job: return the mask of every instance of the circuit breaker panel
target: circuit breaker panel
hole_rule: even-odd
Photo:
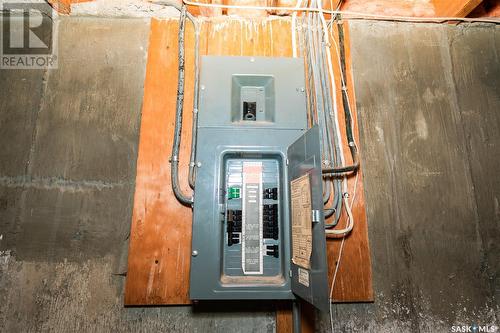
[[[279,198],[278,194],[280,174],[280,166],[277,160],[268,157],[263,159],[239,158],[230,158],[225,162],[226,176],[224,189],[225,193],[225,220],[227,243],[224,253],[224,274],[228,276],[260,275],[265,276],[276,276],[280,274],[280,229]]]
[[[326,255],[322,206],[321,159],[318,128],[307,129],[303,61],[295,58],[227,57],[204,56],[201,63],[200,104],[198,127],[197,154],[198,167],[195,188],[190,286],[190,298],[195,300],[238,299],[292,299],[299,296],[324,309],[328,301],[328,289],[326,285]],[[311,233],[309,238],[299,239],[292,226],[292,219],[304,221],[291,207],[293,178],[307,177],[306,191],[311,204],[305,208],[305,231]],[[304,262],[299,262],[297,253],[303,253],[301,246],[311,249]]]

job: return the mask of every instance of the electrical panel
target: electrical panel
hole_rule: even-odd
[[[308,129],[306,115],[304,72],[303,61],[295,58],[231,57],[204,56],[201,61],[200,106],[197,132],[197,157],[198,165],[195,188],[190,286],[190,297],[194,300],[241,299],[293,299],[298,296],[323,309],[328,309],[328,295],[321,173],[321,157],[318,127]]]

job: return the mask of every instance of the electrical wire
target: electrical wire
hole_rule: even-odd
[[[329,312],[330,316],[331,332],[335,331],[334,330],[333,319],[332,305],[333,301],[333,292],[336,280],[337,275],[340,265],[344,248],[346,236],[345,234],[342,238],[338,256],[337,258],[336,265],[332,279],[329,296]],[[351,209],[355,202],[356,198],[358,181],[359,179],[359,173],[357,173],[356,176],[354,184],[353,194],[349,209]]]
[[[199,111],[199,48],[200,30],[200,26],[197,22],[195,25],[194,23],[195,31],[194,61],[194,74],[195,72],[194,84],[193,111],[192,126],[191,147],[190,160],[188,178],[189,185],[193,190],[195,187],[196,171],[197,163],[196,161],[197,143],[198,111]]]
[[[494,18],[472,18],[450,17],[422,17],[400,16],[373,14],[360,12],[339,10],[328,10],[315,7],[287,7],[265,6],[249,6],[201,3],[194,1],[182,0],[185,5],[213,8],[232,9],[264,10],[267,11],[281,11],[312,12],[335,15],[342,15],[346,19],[364,19],[373,20],[394,21],[430,23],[443,23],[451,21],[464,22],[482,22],[487,23],[500,24],[500,19]],[[156,3],[153,0],[152,3]]]
[[[198,113],[199,107],[199,51],[200,29],[201,29],[200,24],[194,16],[187,11],[186,15],[192,23],[194,27],[195,33],[194,58],[194,74],[195,72],[194,81],[193,108],[192,129],[189,170],[188,177],[188,183],[193,190],[195,186],[196,170],[197,163],[196,162],[197,136]],[[180,11],[183,9],[177,2],[169,1],[159,1],[154,3],[156,4],[173,7]]]
[[[346,109],[346,105],[344,103],[344,111],[346,119],[346,132],[348,140],[348,144],[350,149],[353,161],[353,164],[349,166],[344,166],[322,169],[323,174],[338,174],[356,171],[359,167],[359,161],[357,155],[357,150],[352,138],[352,124],[350,124],[350,110]],[[316,0],[317,7],[320,11],[319,18],[320,16],[322,27],[328,66],[328,71],[330,75],[331,83],[332,87],[335,87],[335,79],[331,57],[330,47],[331,45],[329,38],[330,37],[328,28],[322,7],[321,1]],[[336,106],[336,89],[334,89],[333,98]],[[344,75],[341,67],[341,76]],[[335,118],[338,119],[338,114],[335,114]],[[341,90],[344,91],[344,85]],[[340,133],[340,129],[338,128],[338,133]],[[345,163],[343,160],[342,165]]]
[[[297,13],[295,10],[292,15],[292,22],[291,26],[292,38],[292,54],[295,59],[297,57],[296,34],[296,19]],[[298,0],[297,3],[296,8],[299,8],[302,4],[302,0]]]
[[[176,103],[176,108],[174,134],[172,146],[172,151],[170,159],[171,167],[171,179],[172,189],[177,200],[182,204],[187,206],[191,206],[193,202],[193,198],[184,193],[179,184],[179,154],[181,138],[184,96],[185,60],[185,46],[184,41],[186,17],[194,24],[196,37],[195,42],[195,87],[199,80],[198,71],[199,29],[199,25],[195,18],[187,10],[185,5],[180,6],[179,4],[173,1],[160,1],[155,4],[173,7],[180,11],[178,39],[178,79]],[[195,139],[191,143],[191,158],[190,166],[194,164],[194,160],[196,145],[196,131],[198,100],[198,89],[195,88],[193,107],[193,136]],[[189,183],[192,184],[192,174],[190,169],[189,179]]]
[[[341,78],[344,110],[346,114],[346,134],[348,138],[348,142],[353,158],[353,166],[358,165],[359,168],[359,162],[357,158],[356,144],[353,135],[353,129],[352,118],[350,112],[349,98],[346,87],[346,79],[345,75],[346,69],[345,62],[342,58],[346,55],[342,53],[343,38],[339,39],[339,42],[342,46],[337,45],[336,39],[333,36],[331,30],[329,36],[331,36],[335,46],[337,58],[339,62],[339,66],[341,73]],[[345,235],[352,231],[354,224],[354,219],[352,215],[351,207],[348,202],[348,197],[347,180],[344,176],[343,183],[343,200],[347,215],[347,220],[348,224],[344,229],[338,230],[339,229],[326,230],[325,233],[333,235]],[[356,187],[358,182],[359,173],[356,173]],[[323,21],[323,29],[327,26],[325,21]],[[338,127],[338,119],[336,116],[336,124]]]
[[[336,96],[333,95],[331,89],[331,77],[328,75],[331,73],[328,69],[327,65],[329,57],[325,49],[328,51],[329,41],[324,38],[328,36],[323,33],[323,38],[321,47],[319,47],[322,79],[322,88],[324,91],[324,97],[326,101],[327,113],[325,113],[326,131],[328,138],[328,146],[331,151],[330,154],[333,158],[329,164],[333,166],[338,165],[342,165],[342,159],[339,158],[343,155],[340,138],[334,129],[333,120],[334,116],[337,112]],[[323,178],[325,178],[331,183],[334,188],[334,199],[332,200],[331,207],[325,207],[325,218],[335,215],[332,223],[325,224],[325,228],[331,228],[336,226],[340,218],[342,209],[342,200],[341,196],[342,190],[342,180],[337,177],[332,177],[328,176]],[[318,35],[319,33],[323,26],[319,24],[318,29]]]
[[[342,139],[340,135],[340,128],[338,122],[338,112],[336,92],[337,91],[333,68],[331,61],[331,54],[329,50],[330,43],[328,34],[323,31],[323,44],[321,49],[326,49],[326,55],[328,67],[324,66],[324,72],[329,74],[329,83],[324,83],[328,91],[328,100],[330,104],[334,101],[329,110],[329,116],[330,122],[333,118],[333,124],[327,123],[326,131],[333,131],[333,143],[335,146],[335,159],[333,162],[333,166],[344,165],[344,158],[342,146]],[[340,218],[343,204],[342,195],[342,187],[347,187],[346,178],[341,179],[329,177],[334,182],[335,192],[332,208],[326,210],[326,216],[335,214],[335,216],[332,223],[324,225],[327,228],[332,228],[336,226]],[[321,17],[321,28],[325,30],[324,18],[322,14],[315,14]],[[321,9],[321,1],[317,0],[315,4],[319,8]],[[333,92],[329,91],[331,86]]]
[[[185,57],[185,46],[184,41],[186,16],[192,22],[195,32],[194,59],[194,83],[193,106],[192,131],[190,157],[188,180],[190,187],[194,189],[196,173],[195,169],[196,165],[197,131],[199,100],[199,47],[200,25],[196,18],[188,12],[185,5],[180,5],[174,1],[165,0],[163,1],[156,1],[154,4],[172,7],[180,11],[179,29],[178,38],[178,58],[179,62],[178,73],[178,80],[176,104],[176,110],[174,134],[172,153],[170,160],[171,166],[171,177],[172,187],[174,194],[180,203],[187,206],[191,206],[193,202],[193,198],[185,194],[180,188],[178,170],[180,145],[182,129],[182,120],[184,96]]]
[[[346,238],[347,234],[343,234],[341,243],[332,280],[329,297],[330,303],[329,311],[330,317],[331,331],[334,332],[333,315],[332,307],[333,299],[333,292],[338,272],[340,266]],[[345,64],[346,63],[342,64],[340,48],[337,44],[336,40],[333,36],[332,30],[334,19],[332,19],[329,25],[329,32],[334,44],[336,51],[337,58],[339,62],[339,67],[341,71],[341,79],[342,87],[347,87],[345,74],[346,70]],[[348,212],[352,212],[352,208],[355,202],[356,198],[358,184],[359,178],[359,172],[357,172],[354,184],[353,193],[352,198],[350,203],[351,204],[347,203],[346,207],[348,207]],[[347,105],[351,111],[350,102],[347,89],[344,88],[342,93],[346,95],[347,103],[343,99],[344,105],[348,104]],[[354,219],[350,220],[351,216],[350,217],[348,213],[348,222],[354,223]],[[349,127],[352,129],[352,119],[350,119]],[[353,136],[352,141],[355,147],[355,140]],[[340,42],[343,43],[343,39],[340,39]]]
[[[182,128],[182,117],[183,113],[184,91],[185,59],[184,40],[185,26],[187,14],[186,6],[182,6],[180,16],[178,38],[178,47],[179,51],[178,58],[178,80],[176,104],[176,110],[174,134],[172,153],[170,160],[171,166],[171,177],[172,189],[177,200],[183,205],[190,206],[193,202],[192,198],[185,194],[179,185],[179,177],[178,173],[179,161],[179,153]]]
[[[336,132],[332,126],[333,110],[337,108],[336,96],[331,94],[331,78],[325,73],[329,73],[326,66],[327,60],[325,54],[325,37],[327,34],[322,33],[322,27],[317,13],[308,13],[305,16],[308,24],[304,25],[304,15],[298,27],[300,40],[305,42],[305,46],[301,43],[301,49],[306,49],[303,52],[306,66],[308,113],[311,120],[309,124],[318,124],[320,128],[320,138],[323,164],[328,167],[334,165],[342,165],[340,157],[343,153],[340,145],[341,140],[337,138]],[[331,192],[330,190],[333,186],[333,199],[330,203],[330,207],[325,206],[324,211],[325,217],[328,218],[335,214],[333,222],[325,225],[330,228],[335,226],[340,218],[343,203],[342,198],[342,180],[337,177],[332,177],[327,174],[324,178],[324,202],[329,203]],[[332,106],[332,95],[334,102]],[[332,146],[332,140],[334,148]]]

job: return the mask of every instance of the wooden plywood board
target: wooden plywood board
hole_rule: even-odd
[[[191,241],[191,210],[178,204],[171,190],[169,161],[174,122],[177,78],[177,42],[178,20],[161,21],[152,19],[150,41],[147,64],[136,182],[125,299],[127,305],[189,304],[188,290]],[[292,56],[291,44],[290,21],[286,19],[257,19],[245,21],[220,17],[204,21],[201,36],[201,54],[221,55]],[[334,294],[336,301],[368,301],[372,299],[370,257],[367,238],[362,181],[361,177],[358,182],[357,199],[354,208],[355,218],[359,221],[352,235],[347,239]],[[186,81],[184,123],[180,155],[181,185],[188,193],[187,176],[190,138],[193,84],[193,52],[194,36],[192,27],[188,22],[186,36]],[[328,255],[330,262],[334,264],[340,241],[331,239],[328,243]],[[349,181],[351,189],[355,181],[352,177]],[[354,96],[351,92],[351,105],[354,105]],[[333,271],[334,265],[330,265],[330,279]],[[333,63],[338,64],[336,58]]]
[[[292,332],[293,330],[292,306],[291,302],[278,302],[276,305],[276,331],[285,333],[286,332]]]
[[[177,42],[178,20],[161,21],[152,19],[146,74],[137,166],[136,187],[129,250],[128,268],[125,295],[125,305],[189,304],[188,291],[191,232],[191,209],[178,203],[173,194],[171,187],[169,162],[174,126],[177,78]],[[186,31],[186,67],[184,128],[190,127],[192,116],[193,80],[193,56],[194,35],[192,25],[188,23]],[[185,192],[190,193],[187,183],[187,174],[191,134],[189,130],[183,130],[180,152],[180,183]],[[201,47],[206,49],[206,28],[201,33]]]
[[[336,302],[360,302],[373,301],[372,277],[370,251],[368,239],[368,231],[365,204],[363,181],[363,168],[362,159],[357,182],[354,175],[348,176],[348,191],[350,196],[349,201],[353,203],[352,212],[355,226],[352,232],[346,237],[339,265],[339,256],[342,238],[327,238],[327,244],[329,271],[329,281],[332,282],[337,263],[339,266],[333,290],[332,299]],[[363,147],[359,147],[359,131],[357,118],[354,87],[352,80],[352,71],[350,57],[349,26],[344,24],[344,34],[346,58],[346,82],[352,116],[353,132],[355,140],[358,144],[361,157],[363,153]],[[346,157],[346,163],[352,163],[352,161],[346,140],[345,125],[341,92],[337,88],[337,102],[339,113],[339,120],[341,135],[343,139],[344,153]],[[331,49],[334,71],[336,73],[340,73],[339,54],[338,48],[334,44]],[[346,212],[344,210],[339,223],[339,228],[344,228],[347,224]],[[340,88],[342,83],[340,76],[336,74],[336,86]],[[335,36],[338,40],[338,29],[334,27]],[[333,218],[326,222],[332,222]]]

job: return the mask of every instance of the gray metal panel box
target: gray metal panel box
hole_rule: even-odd
[[[291,248],[289,173],[287,167],[289,146],[306,132],[307,126],[303,70],[303,60],[294,58],[226,57],[204,56],[202,60],[200,90],[200,103],[197,147],[197,159],[202,165],[197,171],[195,188],[190,286],[190,298],[196,300],[231,299],[293,299],[292,285]],[[317,186],[321,199],[321,174]],[[295,164],[304,162],[301,156]],[[314,150],[319,151],[319,140]],[[305,300],[310,298],[303,292]],[[324,253],[324,232],[322,247]],[[328,293],[325,285],[324,295]]]

